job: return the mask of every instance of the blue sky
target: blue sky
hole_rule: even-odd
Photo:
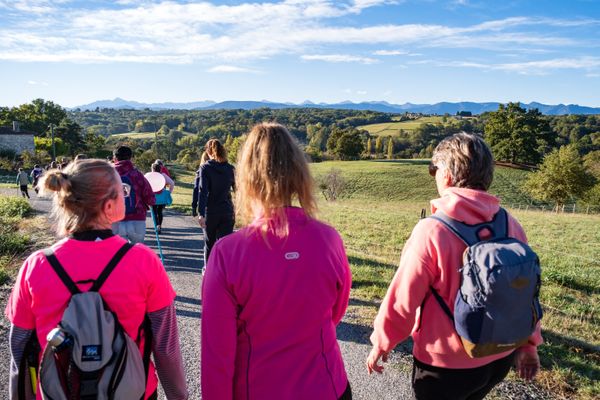
[[[40,97],[69,107],[117,97],[144,102],[183,102],[203,100],[265,100],[289,102],[387,101],[393,103],[433,103],[441,101],[537,101],[548,104],[569,103],[600,107],[600,0],[533,1],[429,0],[379,0],[181,1],[122,0],[118,1],[30,0],[0,0],[0,106],[14,106]]]

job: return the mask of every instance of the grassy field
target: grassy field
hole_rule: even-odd
[[[407,131],[413,131],[423,123],[442,123],[443,117],[439,116],[432,116],[428,117],[424,117],[414,120],[398,122],[392,122],[359,126],[358,129],[367,130],[371,135],[382,136],[397,136],[400,129]]]
[[[114,134],[109,137],[111,137],[123,139],[124,138],[135,139],[153,139],[155,136],[155,132],[128,132],[126,133]],[[183,132],[184,135],[193,135],[193,133],[189,132]]]
[[[542,302],[544,307],[543,332],[545,342],[540,348],[543,370],[536,384],[559,398],[591,399],[600,397],[600,215],[557,214],[511,209],[512,213],[523,225],[534,250],[539,254],[543,270]],[[428,175],[427,160],[401,160],[396,162],[359,161],[355,162],[326,162],[311,165],[312,173],[318,178],[334,168],[340,170],[347,183],[346,194],[337,202],[327,202],[319,195],[320,218],[334,226],[344,239],[353,273],[352,303],[349,312],[366,325],[370,325],[378,303],[383,297],[399,262],[401,250],[413,227],[418,222],[422,208],[429,210],[429,199],[437,197],[433,179]],[[527,202],[531,200],[520,187],[528,173],[498,166],[491,190],[507,204]],[[194,174],[170,165],[178,174],[177,186],[173,195],[175,208],[189,213]]]

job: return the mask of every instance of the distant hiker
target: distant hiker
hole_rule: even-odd
[[[56,161],[52,161],[49,165],[47,169],[47,170],[54,169],[58,169],[59,166],[57,162]]]
[[[125,215],[122,220],[113,224],[113,232],[119,235],[133,243],[143,243],[146,229],[146,214],[149,207],[155,204],[155,196],[149,183],[141,172],[135,168],[131,160],[133,153],[129,147],[125,146],[119,146],[113,153],[114,166],[119,174],[122,181],[129,191],[124,199],[125,205]]]
[[[37,164],[35,164],[33,169],[30,174],[30,177],[32,181],[32,185],[37,195],[38,191],[39,193],[39,188],[37,187],[39,179],[43,173],[43,169]]]
[[[155,193],[155,205],[152,206],[156,219],[156,228],[158,233],[160,234],[162,229],[163,219],[163,211],[166,206],[172,204],[172,199],[171,195],[174,189],[174,181],[166,174],[161,172],[161,166],[155,162],[152,166],[152,171],[155,172],[161,173],[164,178],[166,183],[164,188],[158,192]]]
[[[278,124],[258,124],[249,134],[241,151],[237,172],[236,209],[249,225],[237,232],[223,238],[214,245],[203,281],[202,299],[201,366],[202,399],[206,400],[227,399],[312,399],[326,400],[351,399],[351,391],[336,336],[336,329],[347,308],[351,284],[351,274],[342,240],[335,229],[315,219],[316,205],[312,178],[304,155],[286,128]],[[296,201],[301,207],[291,206]]]
[[[160,165],[161,169],[157,172],[160,172],[167,175],[170,179],[171,177],[170,173],[167,168],[164,164],[162,160],[158,159],[156,159],[154,163]]]
[[[479,136],[459,133],[445,139],[435,148],[429,169],[441,197],[431,201],[432,217],[422,219],[413,230],[403,249],[399,267],[392,281],[374,322],[374,331],[371,336],[373,347],[367,359],[368,372],[383,372],[379,360],[385,361],[396,345],[413,335],[413,359],[412,388],[416,399],[483,399],[492,388],[504,379],[513,364],[521,378],[533,380],[540,367],[537,347],[542,341],[538,319],[541,315],[538,298],[540,277],[538,259],[525,243],[527,239],[520,223],[499,206],[499,199],[486,192],[492,183],[494,163],[489,148]],[[474,310],[478,313],[474,318],[464,320]],[[520,333],[522,341],[511,337]],[[485,264],[491,260],[496,264],[491,266]],[[478,303],[471,307],[464,302]],[[482,279],[483,274],[492,278]]]
[[[111,224],[124,216],[124,189],[118,174],[109,163],[99,160],[81,160],[61,171],[49,170],[40,180],[41,193],[53,195],[53,209],[60,235],[66,236],[48,249],[35,252],[27,258],[20,270],[5,310],[10,326],[9,340],[11,352],[9,390],[9,399],[33,398],[31,391],[37,387],[37,398],[42,399],[40,388],[45,388],[46,398],[124,398],[122,393],[136,388],[137,399],[157,399],[158,374],[168,400],[183,400],[188,398],[179,341],[174,302],[176,294],[162,265],[153,251],[141,244],[133,246],[111,232]],[[96,308],[75,309],[74,305],[90,298],[96,299]],[[122,357],[114,349],[123,348],[123,339],[130,345]],[[37,369],[39,349],[45,349],[41,369]],[[100,326],[108,328],[100,331],[91,328]],[[120,369],[122,376],[116,379]]]
[[[16,180],[17,185],[19,185],[22,197],[29,199],[30,197],[28,193],[28,184],[30,183],[28,174],[21,168],[19,168]]]
[[[210,139],[205,146],[205,150],[209,158],[208,162],[202,164],[197,172],[193,191],[192,208],[192,216],[198,215],[199,225],[206,230],[205,251],[204,250],[205,266],[213,246],[217,240],[233,232],[235,220],[231,191],[235,189],[235,171],[233,166],[227,162],[227,155],[225,149],[218,139]]]
[[[199,168],[209,160],[209,159],[208,155],[206,151],[203,151],[201,156],[200,159]],[[205,248],[207,240],[207,238],[206,227],[201,227],[203,234],[203,247]],[[203,266],[202,271],[204,271],[206,267],[207,261],[207,259],[206,252],[204,252]]]
[[[58,166],[59,169],[61,170],[65,168],[69,165],[70,162],[68,158],[66,157],[62,157],[61,160],[60,164]]]

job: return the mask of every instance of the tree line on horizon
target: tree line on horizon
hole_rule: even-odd
[[[418,119],[421,115],[408,113],[400,115],[363,110],[311,109],[305,108],[290,109],[218,110],[140,110],[98,109],[90,111],[68,111],[52,101],[37,99],[29,103],[10,108],[0,106],[0,126],[8,126],[14,121],[19,121],[22,129],[35,132],[35,154],[24,154],[25,163],[46,163],[50,155],[50,133],[53,126],[57,154],[71,156],[81,152],[103,158],[109,155],[111,149],[120,144],[126,144],[135,149],[139,164],[144,164],[158,158],[177,161],[191,169],[197,168],[202,148],[208,139],[215,137],[223,141],[233,161],[248,131],[258,122],[273,121],[285,125],[296,138],[313,161],[332,159],[347,160],[383,158],[429,158],[437,144],[446,137],[460,131],[482,134],[492,149],[496,160],[538,168],[548,176],[548,169],[542,165],[547,157],[562,157],[561,165],[579,165],[583,170],[576,173],[561,171],[563,175],[578,175],[578,180],[572,177],[561,191],[569,195],[553,195],[555,202],[560,203],[574,197],[585,197],[600,175],[600,115],[543,116],[537,109],[523,109],[518,102],[499,105],[498,110],[467,118],[456,118],[445,114],[438,123],[423,123],[413,130],[399,129],[396,135],[385,137],[370,134],[358,127],[365,125]],[[550,177],[537,183],[531,181],[532,193],[543,199]],[[112,135],[126,132],[154,132],[153,138],[139,139]],[[0,169],[9,165],[10,151],[0,149]],[[600,189],[589,200],[600,204]]]

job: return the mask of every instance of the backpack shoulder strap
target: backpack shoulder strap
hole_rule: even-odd
[[[81,293],[81,292],[77,286],[69,276],[66,272],[63,267],[59,262],[51,248],[48,248],[43,250],[44,255],[58,276],[69,291],[73,295]]]
[[[109,276],[124,256],[133,246],[131,243],[127,242],[122,246],[112,258],[107,265],[103,270],[90,289],[90,291],[98,292]]]
[[[437,212],[429,217],[439,221],[449,229],[468,246],[471,246],[481,241],[479,234],[483,229],[488,229],[491,233],[494,239],[504,238],[508,236],[508,213],[502,208],[500,208],[491,221],[481,223],[472,225],[455,220],[440,210],[436,211]]]

